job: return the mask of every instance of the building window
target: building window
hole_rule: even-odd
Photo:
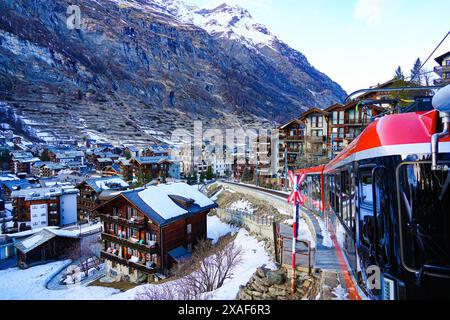
[[[318,116],[317,119],[317,128],[322,128],[323,126],[323,118],[322,116]]]
[[[333,114],[333,118],[332,122],[335,126],[337,123],[338,125],[339,115],[338,111],[334,111]]]
[[[345,112],[343,111],[339,111],[339,124],[342,125],[344,124]]]
[[[444,64],[448,67],[450,67],[450,60],[446,60],[446,64]]]
[[[297,134],[296,130],[290,130],[290,136],[293,137],[297,135]]]
[[[188,224],[187,227],[187,234],[190,235],[192,234],[192,224]]]
[[[355,110],[349,110],[348,113],[349,122],[351,123],[354,122],[355,118]]]
[[[312,136],[317,137],[323,137],[323,130],[315,130],[312,132]]]

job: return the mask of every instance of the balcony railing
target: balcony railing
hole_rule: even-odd
[[[101,251],[101,258],[115,262],[125,266],[128,266],[129,268],[133,268],[145,273],[149,274],[153,274],[157,272],[159,270],[156,268],[150,268],[146,266],[139,263],[132,262],[125,259],[117,256],[113,254],[108,253],[104,251]]]
[[[129,239],[121,238],[117,237],[117,236],[106,233],[102,233],[102,240],[104,240],[119,244],[127,247],[133,249],[143,252],[151,254],[157,253],[158,249],[157,244],[152,245],[142,244],[140,244],[137,240],[136,242]]]
[[[438,78],[440,79],[436,79],[432,82],[434,82],[434,85],[438,86],[443,85],[450,84],[450,77],[449,79],[445,78]]]
[[[362,120],[360,119],[347,119],[346,124],[351,125],[360,125],[362,124]]]
[[[294,136],[288,136],[286,137],[286,141],[300,141],[304,139],[304,136],[301,136],[298,135]]]
[[[345,137],[345,139],[355,139],[355,134],[346,134]]]
[[[434,68],[434,72],[440,76],[442,75],[442,73],[446,72],[450,72],[450,66],[437,66],[435,67]]]
[[[144,217],[134,217],[130,220],[122,218],[118,216],[101,214],[100,216],[103,221],[105,222],[118,224],[123,226],[135,228],[140,229],[144,229],[146,226]]]
[[[308,140],[309,140],[310,143],[323,143],[324,141],[324,136],[310,136]]]

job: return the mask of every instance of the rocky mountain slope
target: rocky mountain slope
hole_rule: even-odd
[[[0,108],[9,120],[18,119],[32,128],[31,132],[40,137],[55,135],[78,136],[88,133],[108,139],[144,143],[175,128],[190,128],[194,120],[203,120],[207,125],[226,127],[233,126],[268,125],[285,121],[312,106],[324,107],[345,98],[345,93],[340,86],[310,65],[303,55],[279,40],[264,26],[254,21],[249,12],[239,7],[223,5],[213,9],[203,9],[187,5],[179,0],[85,0],[81,1],[45,0],[1,0],[0,8],[0,101],[6,101],[10,107]],[[69,30],[66,25],[66,12],[68,4],[77,4],[82,11],[82,30]]]

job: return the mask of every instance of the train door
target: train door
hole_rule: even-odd
[[[377,267],[381,272],[389,267],[390,248],[389,239],[386,235],[386,228],[389,227],[388,221],[389,213],[389,190],[384,167],[376,166],[370,166],[360,169],[358,185],[358,231],[357,244],[361,270],[360,280],[364,283],[369,295],[374,298],[379,298],[381,293],[380,288],[375,286],[371,286],[367,281],[367,270],[373,270],[372,267]]]
[[[340,233],[343,237],[341,241],[347,257],[348,262],[352,270],[356,273],[357,267],[357,260],[355,242],[355,179],[353,166],[349,166],[340,172],[341,192],[341,214],[339,215],[341,218],[341,222],[345,230],[341,232],[337,232],[337,237]]]

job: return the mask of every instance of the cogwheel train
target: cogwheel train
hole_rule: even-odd
[[[325,217],[330,230],[343,253],[352,281],[371,299],[397,300],[410,299],[450,299],[450,138],[449,134],[450,116],[450,85],[439,91],[433,99],[434,110],[385,116],[375,120],[366,130],[329,164],[319,167],[300,170],[296,173],[307,175],[302,187],[306,207]],[[380,275],[377,287],[371,277],[377,269]]]

